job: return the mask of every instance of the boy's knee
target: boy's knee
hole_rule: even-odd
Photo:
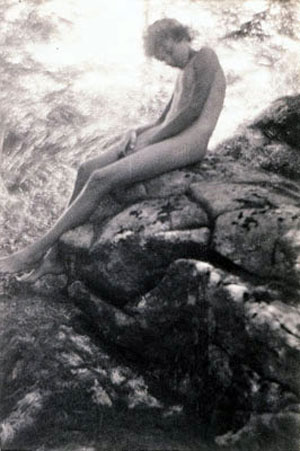
[[[81,181],[86,182],[89,178],[93,172],[93,170],[89,162],[87,161],[88,162],[83,162],[79,167],[77,172],[77,176]]]
[[[81,179],[84,178],[87,172],[86,169],[86,165],[85,163],[81,163],[77,171],[77,177]]]
[[[106,171],[99,169],[101,170],[96,170],[91,173],[89,178],[88,181],[88,185],[89,189],[97,191],[97,190],[101,190],[102,192],[103,188],[107,189],[111,187],[110,180],[110,178],[108,174],[106,174]]]

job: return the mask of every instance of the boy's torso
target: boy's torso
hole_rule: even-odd
[[[179,111],[183,108],[190,103],[193,93],[194,75],[194,71],[193,66],[190,61],[184,70],[180,72],[177,78],[173,95],[173,99],[169,110],[164,120],[165,123],[170,121],[177,113]]]

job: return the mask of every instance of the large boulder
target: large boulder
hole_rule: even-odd
[[[70,293],[89,317],[93,317],[100,335],[145,363],[149,374],[160,375],[165,390],[185,405],[198,411],[199,419],[213,430],[213,435],[228,434],[217,439],[219,447],[241,447],[247,431],[252,437],[247,445],[250,449],[262,429],[266,432],[259,449],[266,449],[271,432],[288,423],[293,430],[296,444],[299,424],[299,339],[300,319],[298,307],[300,258],[300,185],[298,181],[300,157],[299,126],[300,96],[279,99],[253,122],[238,131],[237,135],[221,145],[200,164],[166,174],[135,186],[124,192],[114,192],[110,198],[115,210],[109,215],[101,205],[89,223],[64,235],[61,241],[61,249],[69,268],[70,282],[81,279],[71,285]],[[134,322],[119,322],[119,312],[111,304],[123,308]],[[103,298],[110,301],[104,308]],[[290,433],[281,439],[288,441]]]
[[[140,435],[129,438],[126,447],[149,449],[211,449],[271,451],[298,451],[300,424],[300,390],[299,379],[300,343],[299,275],[300,265],[300,236],[299,127],[300,97],[296,96],[278,100],[252,123],[240,129],[236,135],[208,154],[203,162],[112,193],[104,199],[87,223],[65,234],[60,240],[59,251],[66,264],[68,278],[67,297],[56,315],[51,303],[46,303],[41,333],[35,325],[28,336],[6,334],[2,377],[9,391],[2,397],[5,446],[18,445],[34,427],[47,428],[47,418],[57,411],[62,412],[58,421],[67,428],[81,429],[71,416],[77,410],[79,420],[92,424],[94,416],[100,417],[101,428],[97,430],[97,442],[102,449],[117,450],[125,447],[106,442],[108,426],[119,429],[125,421],[130,431],[141,425]],[[186,441],[181,434],[174,442],[170,438],[176,424],[181,424],[194,438]],[[41,353],[39,349],[47,350],[30,371],[24,369],[33,355]],[[144,440],[148,426],[155,436],[160,430],[160,442]],[[35,306],[21,321],[34,321]],[[211,445],[202,443],[203,436]],[[58,425],[53,419],[52,430]]]
[[[181,170],[175,171],[136,185],[126,191],[116,192],[102,202],[89,223],[64,235],[61,241],[61,252],[68,265],[71,279],[81,279],[96,292],[118,305],[123,305],[134,297],[139,296],[155,286],[164,274],[170,263],[179,258],[196,258],[212,261],[217,259],[226,265],[225,260],[244,272],[271,283],[288,284],[296,297],[299,280],[299,269],[298,252],[300,236],[300,184],[283,176],[287,172],[296,174],[300,165],[296,164],[300,151],[282,140],[286,138],[290,144],[297,141],[298,121],[293,119],[300,107],[300,96],[280,100],[254,123],[252,123],[230,141],[226,142],[200,164]],[[288,165],[280,164],[282,175],[262,170],[261,154],[268,145],[280,150],[281,160],[288,157]],[[261,124],[268,124],[269,117],[280,122],[276,139],[270,145],[270,137],[265,136],[265,128]],[[242,148],[236,154],[237,144]],[[288,118],[283,120],[283,110]]]
[[[248,167],[259,168],[278,173],[293,179],[299,180],[300,170],[300,153],[294,150],[299,149],[300,137],[300,95],[279,98],[245,128],[241,127],[235,137],[220,145],[215,151],[224,154],[229,155],[240,161],[246,163]]]
[[[47,298],[22,291],[19,297],[0,299],[1,319],[0,336],[1,346],[0,365],[1,408],[0,412],[1,418],[0,439],[3,449],[62,449],[97,449],[92,447],[87,448],[87,443],[96,443],[98,449],[121,451],[125,449],[148,449],[148,445],[172,449],[186,449],[179,443],[188,440],[184,435],[173,433],[179,420],[183,425],[187,423],[182,407],[166,400],[160,400],[159,391],[150,390],[149,383],[136,366],[111,350],[91,333],[92,327],[89,322],[82,319],[74,304],[59,296]],[[126,318],[119,313],[119,322],[124,318],[123,327]]]
[[[121,311],[93,295],[79,282],[74,282],[69,289],[70,295],[78,307],[94,320],[99,334],[105,342],[118,347],[128,359],[133,355],[152,384],[159,380],[163,390],[162,399],[171,395],[176,402],[184,405],[186,409],[196,411],[200,423],[205,426],[207,432],[215,436],[219,447],[235,445],[239,449],[252,449],[259,433],[260,450],[273,449],[277,439],[276,430],[288,428],[289,432],[280,436],[280,443],[290,444],[288,449],[296,450],[300,427],[300,389],[299,378],[300,338],[299,334],[300,312],[296,306],[289,306],[277,298],[278,293],[262,286],[256,286],[208,263],[197,260],[179,259],[171,265],[160,283],[153,289],[135,301],[127,304],[126,309]],[[245,437],[244,429],[249,432],[246,441],[248,448],[242,448]]]

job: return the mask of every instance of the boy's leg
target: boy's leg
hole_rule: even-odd
[[[146,147],[120,160],[107,165],[101,169],[94,171],[85,186],[77,197],[48,233],[35,243],[24,250],[9,257],[0,260],[0,272],[7,272],[12,273],[22,271],[42,258],[45,253],[53,246],[62,234],[71,229],[80,225],[86,221],[97,206],[101,198],[112,190],[151,178],[166,172],[192,164],[199,161],[204,157],[209,139],[214,129],[223,104],[225,85],[224,77],[221,72],[220,79],[216,78],[213,86],[204,108],[205,112],[203,121],[197,122],[196,133],[193,127],[174,137]],[[188,130],[192,129],[192,133]]]
[[[147,147],[136,152],[101,169],[94,171],[82,191],[56,223],[51,230],[35,243],[22,251],[0,260],[0,272],[16,273],[27,269],[36,264],[57,241],[62,234],[71,229],[80,225],[86,221],[97,206],[102,196],[106,195],[112,190],[121,187],[126,186],[139,181],[143,181],[168,171],[199,161],[205,153],[208,139],[204,133],[203,140],[203,149],[189,148],[185,142],[176,137],[161,142]]]
[[[125,137],[116,143],[97,157],[88,160],[80,165],[77,174],[72,194],[68,203],[68,207],[73,202],[83,189],[89,178],[94,171],[102,168],[118,160],[128,144],[128,139],[126,135]],[[64,273],[65,268],[63,263],[59,257],[57,246],[55,243],[54,246],[50,249],[36,269],[32,270],[29,274],[26,274],[18,278],[19,281],[33,283],[46,274],[60,274]]]
[[[73,202],[82,190],[91,175],[95,170],[100,169],[109,165],[120,159],[124,154],[127,146],[129,142],[128,134],[126,134],[119,141],[111,146],[97,157],[90,159],[85,162],[81,164],[78,170],[72,194],[68,203],[68,206]]]

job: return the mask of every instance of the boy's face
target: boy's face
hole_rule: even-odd
[[[172,38],[167,38],[162,41],[155,55],[155,58],[166,63],[168,65],[173,67],[177,67],[183,69],[187,63],[189,59],[189,53],[190,47],[188,41],[184,40],[180,41],[176,41]]]

